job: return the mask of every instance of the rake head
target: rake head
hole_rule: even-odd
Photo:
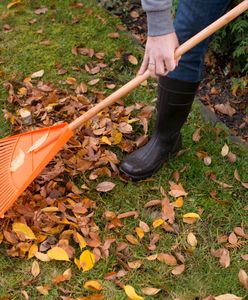
[[[73,135],[73,131],[69,128],[67,123],[63,123],[52,127],[36,130],[32,132],[25,133],[11,137],[8,137],[0,140],[0,217],[3,217],[4,214],[12,205],[28,186],[40,173],[51,160]],[[23,154],[19,162],[18,161],[20,156],[20,152]],[[13,169],[13,161],[16,165]]]

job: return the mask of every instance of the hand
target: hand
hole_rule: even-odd
[[[145,50],[145,54],[143,60],[143,62],[139,71],[138,74],[141,75],[148,69],[152,77],[161,76],[165,76],[169,72],[174,70],[178,63],[179,59],[175,60],[174,56],[175,50],[179,45],[179,43],[175,32],[160,36],[148,36]]]

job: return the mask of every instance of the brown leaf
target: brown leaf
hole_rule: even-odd
[[[138,245],[139,243],[139,242],[133,235],[129,234],[127,236],[126,234],[126,239],[133,245]]]
[[[163,200],[162,201],[162,216],[164,220],[169,220],[167,221],[171,224],[173,224],[175,220],[175,214],[173,205],[169,202],[169,199],[165,199]]]
[[[96,190],[100,192],[108,192],[112,190],[115,186],[115,184],[114,183],[105,181],[106,182],[103,182],[97,185]]]
[[[111,32],[113,33],[109,33],[108,36],[109,37],[113,39],[118,39],[120,36],[118,32]]]
[[[244,228],[239,227],[235,227],[234,230],[235,234],[237,234],[237,235],[242,237],[246,239],[248,239],[248,234],[245,233],[243,229]]]
[[[35,10],[35,14],[40,15],[41,14],[45,14],[48,10],[48,8],[46,7],[42,7],[40,8]]]
[[[248,254],[243,254],[245,255],[241,255],[241,258],[246,261],[248,261]]]
[[[230,244],[235,245],[236,244],[238,240],[237,237],[233,231],[229,236],[228,240]]]
[[[176,258],[172,255],[171,255],[164,253],[159,253],[157,257],[157,258],[159,261],[171,266],[177,265],[177,263]]]
[[[182,274],[185,270],[185,266],[186,265],[182,264],[180,265],[179,265],[174,268],[173,269],[171,272],[173,275],[178,275]]]
[[[234,174],[234,178],[238,181],[240,182],[241,180],[240,176],[237,169],[235,169]]]
[[[221,154],[223,157],[227,156],[227,155],[229,152],[229,148],[227,144],[223,144],[225,145],[222,147]]]
[[[187,196],[188,193],[186,192],[185,191],[182,185],[181,184],[177,184],[171,181],[169,181],[170,186],[170,190],[169,194],[174,197],[177,198],[181,196]]]
[[[200,131],[202,129],[198,128],[198,130],[197,128],[193,135],[192,138],[193,141],[195,142],[199,142],[201,138]]]
[[[231,106],[229,102],[228,102],[224,104],[216,104],[214,107],[217,111],[223,114],[227,115],[231,117],[236,113],[236,110],[233,108]]]
[[[244,271],[246,270],[240,269],[238,276],[239,280],[239,281],[244,288],[247,289],[248,289],[248,276],[246,272]]]
[[[128,262],[128,266],[132,269],[137,269],[141,267],[142,263],[142,261],[140,260],[135,260],[137,261]]]
[[[58,275],[54,280],[53,278],[52,284],[55,285],[61,282],[68,281],[70,280],[72,275],[71,268],[67,269],[62,275]]]
[[[236,155],[237,154],[235,154],[230,151],[229,152],[227,155],[227,159],[230,161],[228,162],[235,163],[237,158]]]
[[[224,248],[220,248],[222,249],[215,250],[211,250],[212,255],[219,258],[219,262],[222,267],[227,268],[230,264],[230,255],[228,250]]]
[[[161,205],[162,201],[160,200],[152,200],[148,202],[143,206],[146,208],[148,208],[154,206]]]
[[[187,241],[189,244],[190,245],[193,247],[196,247],[197,245],[197,240],[195,236],[192,232],[190,232],[187,237]]]
[[[242,300],[242,298],[234,295],[232,294],[222,294],[224,295],[220,295],[214,298],[216,300]]]
[[[121,219],[123,218],[134,217],[135,219],[138,218],[139,214],[137,211],[128,211],[130,212],[126,212],[118,215],[117,218]]]
[[[206,158],[205,156],[203,160],[205,165],[209,166],[211,164],[212,160],[210,156],[206,156]]]
[[[248,188],[248,182],[241,182],[242,186],[246,188],[247,190]]]
[[[149,226],[144,222],[142,221],[139,222],[139,227],[146,233],[148,233],[150,230]]]

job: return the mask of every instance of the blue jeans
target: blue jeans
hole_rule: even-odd
[[[231,1],[229,0],[179,0],[179,3],[176,16],[174,23],[175,28],[180,44],[186,41],[200,31],[224,14],[228,7]],[[191,82],[199,82],[202,78],[202,73],[204,62],[204,57],[210,38],[208,38],[193,48],[185,54],[182,57],[177,68],[168,74],[168,77]]]

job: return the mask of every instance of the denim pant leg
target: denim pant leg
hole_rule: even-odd
[[[180,44],[181,44],[190,38],[210,24],[224,14],[230,3],[230,0],[179,0],[178,8],[174,24],[175,28]],[[177,68],[173,71],[168,74],[168,77],[191,82],[199,82],[202,78],[202,72],[204,61],[204,57],[210,38],[208,38],[193,48],[185,54],[182,57]]]

